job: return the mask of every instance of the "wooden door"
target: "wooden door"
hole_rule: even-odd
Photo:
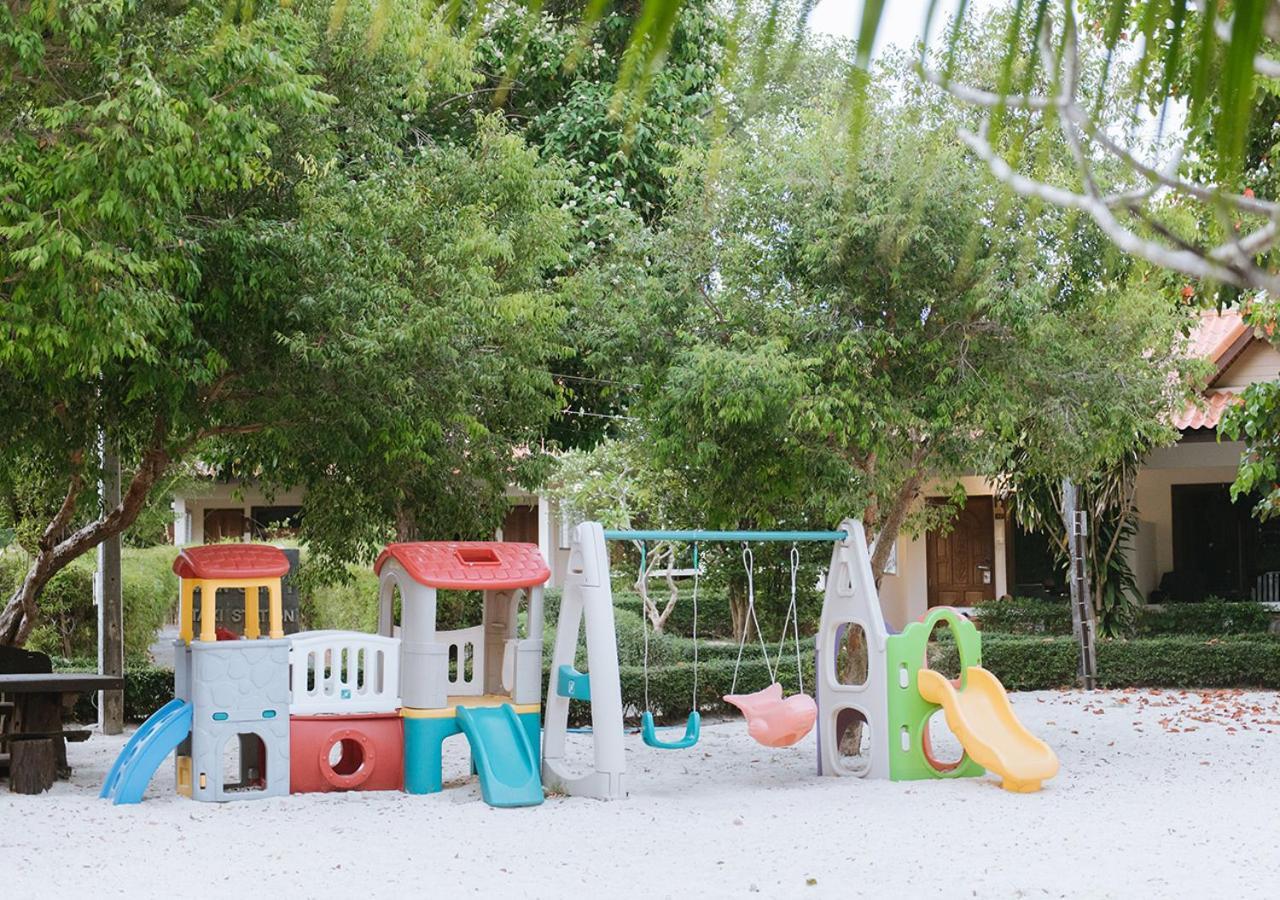
[[[944,535],[932,530],[926,536],[927,565],[927,592],[928,606],[970,606],[981,601],[995,599],[993,499],[989,496],[968,497],[965,506],[958,514],[952,529]]]
[[[502,531],[504,542],[516,542],[538,544],[538,507],[531,505],[515,505],[509,511],[504,521]]]

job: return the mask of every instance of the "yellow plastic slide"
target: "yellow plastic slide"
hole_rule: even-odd
[[[1027,730],[1015,716],[1004,688],[996,677],[982,667],[972,666],[965,670],[962,689],[957,689],[953,683],[935,671],[922,668],[918,674],[918,689],[924,700],[942,706],[948,724],[972,759],[985,768],[1000,775],[1004,789],[1015,792],[1033,792],[1039,790],[1043,781],[1053,777],[1059,770],[1058,759],[1050,747]]]

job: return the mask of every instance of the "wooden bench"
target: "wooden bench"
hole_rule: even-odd
[[[4,714],[0,726],[0,756],[8,756],[10,791],[36,793],[49,787],[53,777],[68,777],[71,771],[66,759],[66,741],[85,741],[91,732],[81,729],[63,729],[63,708],[72,704],[77,696],[88,691],[123,690],[123,678],[84,673],[41,672],[0,674],[0,713]],[[40,772],[18,771],[23,766],[40,768]]]

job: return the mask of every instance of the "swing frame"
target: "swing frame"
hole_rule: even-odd
[[[698,569],[697,548],[698,542],[788,542],[792,543],[811,542],[828,543],[845,541],[848,537],[847,531],[754,531],[708,530],[611,530],[605,529],[602,536],[607,540],[622,540],[635,542],[640,545],[643,572],[646,541],[688,542],[694,545],[694,568]],[[686,749],[695,745],[700,737],[700,713],[695,707],[687,718],[684,737],[673,741],[664,741],[657,736],[652,712],[646,708],[641,716],[641,732],[644,743],[652,748],[669,750]],[[646,647],[646,692],[647,688],[647,651]],[[696,600],[696,577],[695,573],[695,604]],[[647,622],[645,635],[647,644]]]

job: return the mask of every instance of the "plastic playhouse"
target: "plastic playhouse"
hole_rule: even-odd
[[[283,635],[280,580],[289,568],[283,553],[270,545],[232,544],[186,548],[173,564],[180,581],[180,635],[175,646],[175,697],[137,729],[118,756],[100,793],[116,803],[138,803],[157,768],[174,753],[177,791],[196,800],[226,801],[317,791],[394,790],[425,795],[442,790],[442,745],[455,734],[465,737],[484,801],[499,808],[538,805],[546,787],[564,794],[609,799],[625,797],[624,718],[606,540],[680,540],[694,543],[694,570],[698,571],[696,541],[742,541],[750,585],[752,560],[746,541],[792,542],[792,621],[799,541],[832,543],[816,649],[816,698],[801,692],[785,698],[771,664],[772,685],[752,694],[725,697],[745,714],[749,735],[768,747],[790,747],[817,726],[818,773],[902,780],[975,776],[991,769],[1011,792],[1035,791],[1059,770],[1056,755],[1019,723],[998,680],[981,667],[980,637],[973,625],[951,609],[939,609],[895,635],[883,623],[861,523],[846,520],[836,532],[607,532],[596,522],[574,528],[547,689],[545,729],[541,720],[543,587],[551,574],[536,545],[498,542],[391,543],[379,557],[379,635],[330,630]],[[436,629],[440,591],[474,592],[482,609],[481,625],[447,632]],[[926,645],[935,625],[952,629],[963,667],[957,681],[948,680],[925,666]],[[220,641],[215,619],[217,591],[226,587],[245,591],[246,634],[242,639]],[[934,759],[928,740],[927,720],[941,708],[964,749],[963,757],[951,764]],[[839,653],[849,629],[862,629],[869,653],[866,675],[854,684],[840,677]],[[690,748],[700,740],[699,711],[693,709],[681,738],[663,739],[646,708],[642,723],[643,743],[662,751]],[[590,705],[589,759],[572,762],[566,745],[571,703]],[[870,747],[847,755],[840,738],[853,721],[870,729]],[[269,636],[259,634],[260,599],[266,591]],[[574,666],[585,636],[586,672]],[[200,603],[200,634],[194,630],[197,595]]]

